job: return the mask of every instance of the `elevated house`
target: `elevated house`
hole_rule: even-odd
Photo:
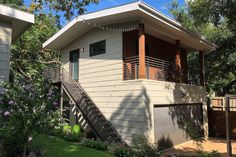
[[[28,27],[34,23],[34,15],[26,12],[11,8],[0,4],[0,81],[5,81],[9,79],[10,58],[10,52],[11,44],[15,42],[26,30]]]
[[[207,137],[208,133],[206,98],[206,91],[204,85],[204,53],[214,49],[214,45],[208,42],[182,27],[181,24],[164,15],[143,2],[135,2],[91,13],[79,16],[70,22],[63,28],[42,45],[45,48],[59,50],[61,51],[61,58],[62,68],[51,69],[54,82],[59,82],[62,90],[61,109],[70,108],[70,112],[67,113],[71,123],[78,123],[88,130],[93,130],[95,134],[103,140],[111,143],[124,144],[130,144],[134,135],[146,135],[151,141],[166,140],[173,144],[177,144],[189,140],[192,136],[191,128],[195,132],[199,131],[201,135]],[[199,51],[199,62],[200,72],[193,75],[199,75],[199,81],[195,84],[189,79],[187,55],[194,51]]]

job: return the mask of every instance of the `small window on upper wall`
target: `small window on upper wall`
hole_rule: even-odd
[[[97,43],[90,44],[90,57],[93,56],[100,55],[101,54],[105,54],[106,52],[106,40],[102,40],[104,41],[95,42]]]

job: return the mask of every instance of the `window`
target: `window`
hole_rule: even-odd
[[[104,39],[103,41],[95,42],[97,43],[90,44],[90,57],[93,56],[94,56],[106,53],[106,42]]]

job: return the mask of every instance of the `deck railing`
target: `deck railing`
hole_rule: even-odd
[[[175,62],[171,62],[160,59],[155,58],[153,57],[147,56],[145,57],[146,71],[146,77],[147,79],[164,81],[173,82],[177,82],[178,78],[179,79],[183,80],[184,77],[182,69],[178,69],[174,63]],[[138,79],[139,60],[138,56],[133,56],[125,59],[124,60],[123,65],[123,69],[124,71],[123,76],[124,80],[129,80]]]

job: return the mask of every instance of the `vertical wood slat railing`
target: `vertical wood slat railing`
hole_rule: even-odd
[[[58,81],[58,75],[54,74],[58,72],[60,75],[60,81],[71,97],[76,104],[77,107],[84,117],[89,125],[94,131],[97,136],[102,140],[110,144],[113,144],[123,146],[127,145],[112,125],[106,118],[92,100],[83,89],[80,84],[71,78],[67,71],[60,66],[61,65],[57,65],[47,69],[48,72],[46,72],[47,77],[56,76],[57,76],[55,81],[53,78],[48,78],[54,83]],[[53,75],[49,75],[51,71]]]

